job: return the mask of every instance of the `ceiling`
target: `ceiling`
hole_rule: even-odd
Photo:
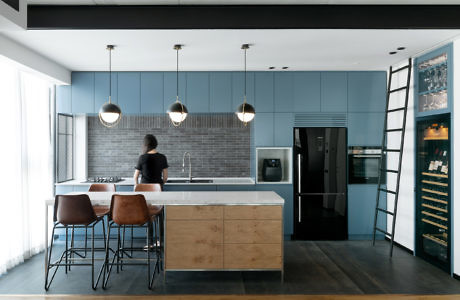
[[[353,4],[409,4],[415,5],[420,4],[435,4],[439,5],[446,4],[460,4],[460,0],[27,0],[28,4],[68,5],[181,5],[244,5],[259,4],[257,5],[270,4],[286,5],[299,4],[340,4],[344,5]]]
[[[105,46],[109,44],[116,44],[112,57],[114,71],[170,71],[175,70],[175,52],[172,45],[179,43],[185,45],[180,53],[180,70],[206,71],[241,70],[243,66],[243,52],[240,48],[243,43],[253,44],[247,53],[248,70],[266,70],[273,65],[277,70],[286,65],[291,70],[385,70],[391,65],[399,62],[406,58],[440,45],[460,36],[460,30],[303,30],[45,30],[7,31],[2,33],[72,71],[103,71],[108,69],[108,53]],[[388,53],[403,45],[407,49],[391,56]]]

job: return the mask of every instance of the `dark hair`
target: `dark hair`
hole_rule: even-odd
[[[154,135],[150,134],[146,134],[144,138],[144,144],[143,149],[145,154],[146,153],[156,148],[158,144],[157,140]]]

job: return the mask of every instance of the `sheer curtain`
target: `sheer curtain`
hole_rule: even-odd
[[[0,237],[2,241],[0,249],[0,274],[4,273],[10,268],[44,249],[44,200],[53,196],[53,153],[50,108],[50,96],[52,85],[48,82],[36,76],[22,71],[14,64],[5,60],[0,60],[0,103],[2,110],[0,121],[1,142],[0,149],[0,164],[1,168],[0,177],[1,192],[0,201]]]

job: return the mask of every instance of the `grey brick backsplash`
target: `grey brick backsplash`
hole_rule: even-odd
[[[250,126],[245,126],[232,114],[190,114],[182,125],[176,128],[170,123],[168,115],[123,116],[121,122],[114,128],[106,128],[101,125],[97,116],[88,117],[88,176],[111,176],[132,177],[138,157],[142,150],[143,137],[147,134],[155,135],[159,144],[157,150],[167,156],[169,167],[168,171],[170,177],[188,177],[188,158],[186,162],[186,170],[182,173],[182,158],[185,151],[191,152],[193,177],[250,177],[251,140],[250,136],[251,130]]]

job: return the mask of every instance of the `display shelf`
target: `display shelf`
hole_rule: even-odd
[[[427,176],[437,177],[442,178],[448,178],[448,175],[439,174],[426,172],[422,172],[421,174]]]
[[[293,163],[292,160],[292,147],[256,147],[256,169],[257,173],[256,180],[256,184],[292,184]],[[264,160],[279,160],[281,164],[281,179],[272,181],[264,178],[263,170]]]
[[[438,93],[444,91],[448,90],[447,89],[447,87],[443,86],[445,87],[441,87],[429,90],[423,92],[419,92],[418,95],[425,95]]]
[[[443,246],[447,247],[448,243],[447,242],[432,235],[428,234],[423,234],[423,237],[431,240],[432,241],[437,243]]]

